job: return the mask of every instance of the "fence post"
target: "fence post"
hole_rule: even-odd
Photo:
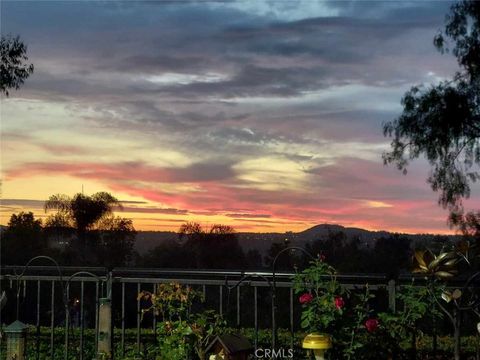
[[[17,320],[5,328],[5,333],[7,336],[7,340],[6,359],[25,360],[26,358],[26,337],[28,326]]]
[[[389,308],[392,312],[396,312],[396,283],[394,279],[392,279],[388,281],[388,289],[387,287],[388,293]]]
[[[98,333],[97,356],[97,360],[107,360],[113,359],[114,355],[112,349],[113,336],[112,309],[112,273],[110,272],[107,279],[107,297],[99,299],[99,308]]]

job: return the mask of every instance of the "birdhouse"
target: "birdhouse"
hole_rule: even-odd
[[[4,331],[7,338],[7,345],[6,360],[22,360],[26,359],[26,338],[28,326],[17,320],[14,322],[6,327]]]
[[[215,338],[206,349],[206,353],[210,355],[208,360],[247,360],[249,355],[253,352],[254,348],[253,347],[248,340],[248,339],[241,335],[235,334],[224,334],[226,335],[216,336]]]

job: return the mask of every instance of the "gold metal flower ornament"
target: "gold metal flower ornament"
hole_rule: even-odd
[[[442,252],[440,254],[436,255],[429,250],[416,250],[414,255],[413,264],[413,273],[419,273],[436,277],[443,280],[451,278],[458,274],[457,265],[460,259],[458,253],[454,251]]]

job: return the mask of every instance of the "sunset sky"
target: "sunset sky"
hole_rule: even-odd
[[[421,159],[413,163],[405,177],[393,166],[385,167],[380,156],[390,145],[382,133],[382,123],[393,119],[401,113],[401,97],[412,85],[434,83],[452,76],[457,69],[454,56],[438,54],[431,41],[442,24],[451,2],[281,1],[251,1],[234,2],[48,1],[26,2],[1,1],[1,34],[19,35],[28,46],[28,56],[36,70],[22,88],[1,101],[1,145],[2,195],[0,224],[7,224],[11,214],[29,210],[44,218],[43,203],[51,194],[108,191],[125,203],[121,216],[133,218],[136,230],[176,230],[185,221],[197,221],[205,225],[220,223],[234,226],[237,231],[298,231],[320,223],[332,223],[369,229],[405,232],[451,232],[446,223],[447,212],[437,205],[437,196],[425,181],[430,165]],[[472,189],[472,205],[480,206],[478,185]]]

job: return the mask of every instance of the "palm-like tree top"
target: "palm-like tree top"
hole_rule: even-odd
[[[70,220],[73,224],[77,231],[81,233],[90,229],[100,220],[107,216],[112,214],[114,208],[122,208],[120,202],[113,196],[106,192],[98,192],[90,196],[78,193],[71,197],[64,194],[59,194],[51,196],[46,202],[44,207],[45,211],[52,210],[56,210]]]

